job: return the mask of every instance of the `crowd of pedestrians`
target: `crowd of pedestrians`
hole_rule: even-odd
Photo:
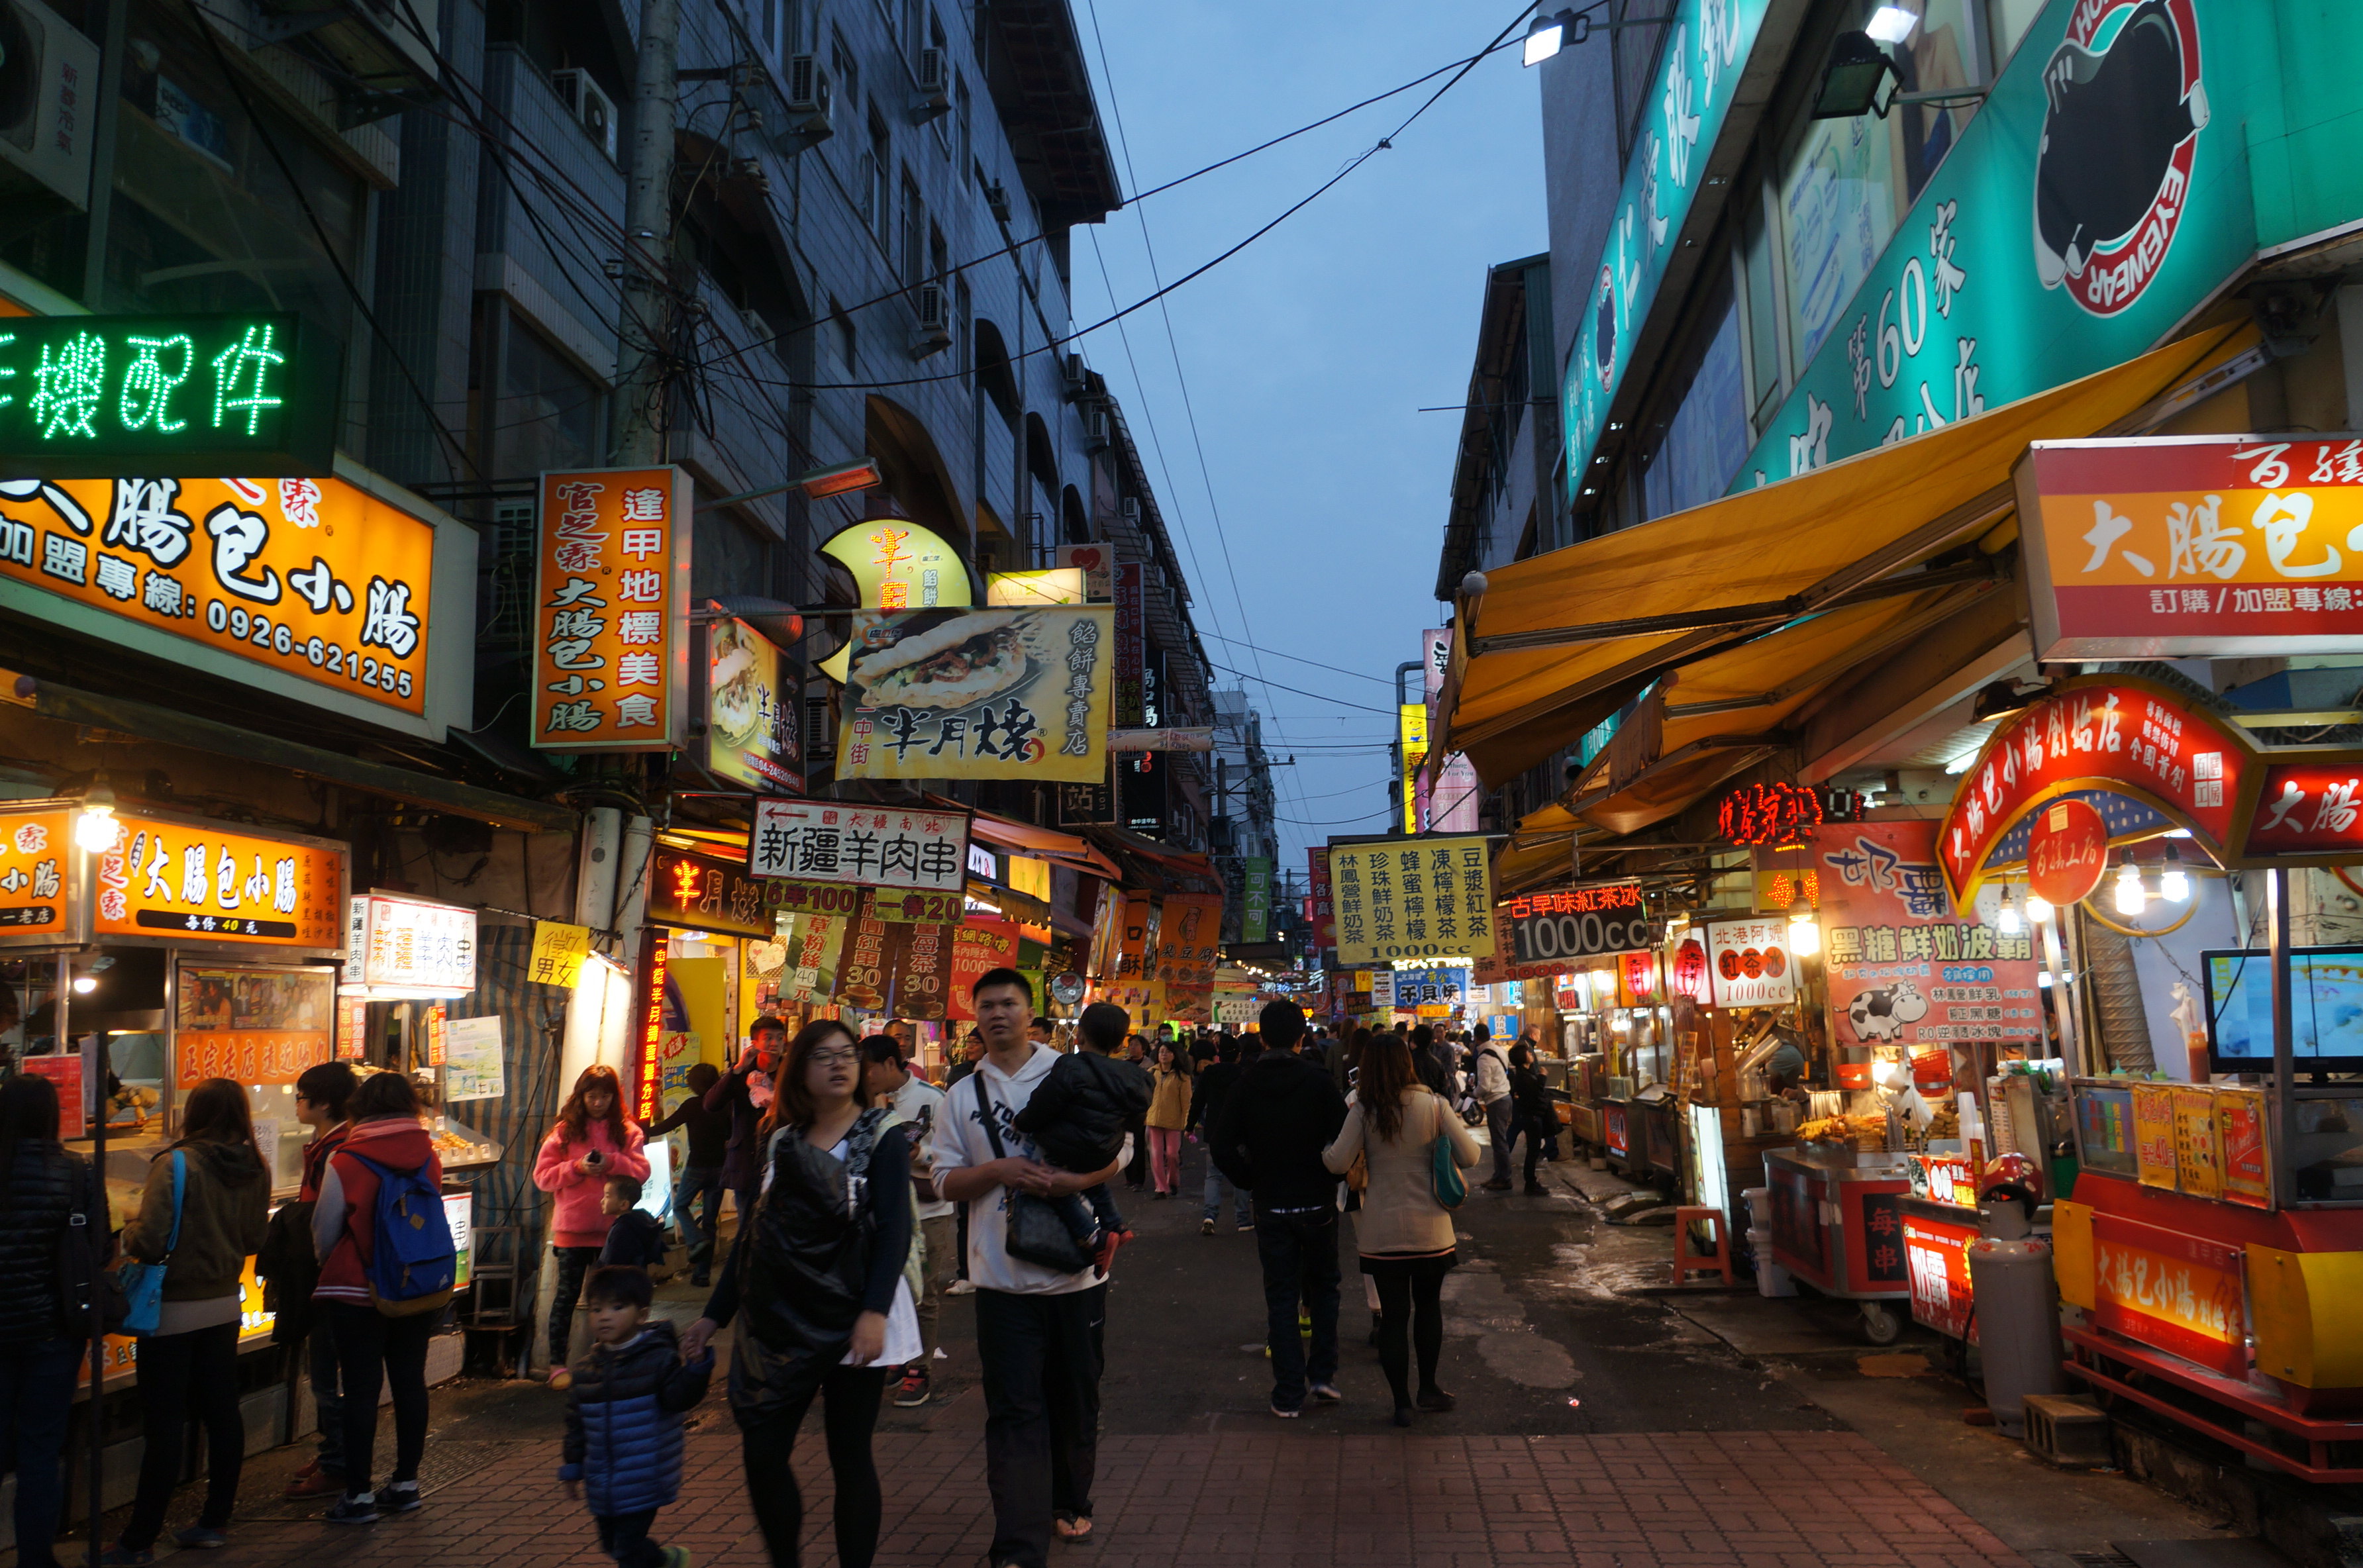
[[[585,1068],[537,1153],[532,1179],[550,1199],[547,1382],[567,1395],[559,1481],[592,1512],[601,1550],[628,1568],[688,1568],[688,1552],[658,1542],[658,1515],[681,1491],[683,1415],[705,1397],[718,1332],[734,1329],[727,1384],[751,1508],[775,1565],[797,1563],[804,1519],[791,1456],[806,1413],[819,1402],[842,1568],[870,1568],[885,1503],[871,1445],[881,1405],[930,1402],[946,1297],[972,1295],[994,1526],[990,1568],[1044,1568],[1051,1542],[1090,1540],[1108,1281],[1131,1227],[1111,1189],[1120,1173],[1160,1200],[1180,1192],[1185,1140],[1206,1146],[1200,1235],[1215,1236],[1225,1209],[1257,1240],[1275,1417],[1340,1402],[1341,1232],[1348,1222],[1396,1426],[1455,1405],[1440,1380],[1442,1281],[1458,1261],[1452,1216],[1482,1154],[1468,1125],[1485,1125],[1494,1154],[1490,1190],[1508,1190],[1514,1147],[1525,1139],[1526,1191],[1556,1144],[1556,1112],[1532,1046],[1413,1029],[1327,1037],[1289,1002],[1269,1004],[1250,1032],[1147,1037],[1109,1003],[1087,1008],[1064,1051],[1020,972],[999,968],[973,983],[974,1024],[937,1086],[915,1068],[906,1036],[820,1019],[795,1033],[765,1016],[728,1069],[698,1064],[671,1113],[644,1128],[628,1114],[613,1068]],[[205,1498],[179,1547],[227,1545],[245,1448],[237,1364],[245,1260],[257,1256],[279,1341],[307,1372],[320,1430],[285,1495],[334,1499],[323,1519],[360,1526],[420,1507],[427,1348],[451,1298],[453,1257],[409,1232],[440,1228],[440,1168],[412,1079],[331,1062],[308,1068],[294,1084],[294,1114],[312,1130],[296,1198],[270,1214],[272,1181],[243,1088],[214,1078],[182,1097],[177,1140],[151,1162],[134,1214],[114,1235],[95,1174],[61,1142],[59,1095],[47,1078],[0,1080],[0,1464],[14,1474],[17,1562],[52,1568],[63,1507],[66,1419],[94,1319],[131,1317],[144,1446],[133,1506],[103,1562],[151,1563],[193,1420],[207,1442]],[[652,1277],[671,1254],[664,1221],[644,1203],[649,1140],[679,1131],[688,1145],[669,1207],[704,1305],[685,1331],[655,1316]],[[381,1390],[390,1390],[395,1452],[381,1484],[376,1452]],[[738,1219],[726,1255],[721,1221],[726,1191]]]

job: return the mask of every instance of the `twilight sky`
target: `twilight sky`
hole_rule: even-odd
[[[1190,579],[1195,617],[1213,661],[1246,674],[1272,752],[1298,765],[1276,770],[1283,868],[1303,875],[1306,845],[1384,828],[1393,667],[1419,657],[1418,633],[1439,613],[1432,594],[1459,416],[1415,409],[1462,402],[1470,371],[1485,269],[1546,248],[1537,83],[1510,48],[1480,63],[1394,143],[1273,232],[1161,303],[1150,306],[1088,337],[1082,348],[1121,398]],[[1474,53],[1513,19],[1509,6],[1378,0],[1346,7],[1215,0],[1174,6],[1073,0],[1124,188],[1144,190]],[[1073,312],[1082,326],[1154,291],[1149,256],[1169,283],[1268,223],[1391,131],[1447,78],[1442,78],[1075,232]]]

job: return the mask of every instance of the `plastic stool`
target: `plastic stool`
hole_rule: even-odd
[[[1734,1284],[1726,1218],[1719,1208],[1701,1207],[1676,1207],[1674,1223],[1675,1252],[1672,1268],[1672,1284],[1683,1285],[1689,1274],[1712,1270],[1718,1272],[1725,1287]],[[1690,1251],[1691,1225],[1698,1220],[1710,1223],[1714,1237],[1712,1253],[1694,1253]]]

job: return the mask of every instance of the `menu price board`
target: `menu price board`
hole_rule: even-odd
[[[2265,1133],[2265,1107],[2261,1089],[2218,1088],[2213,1091],[2223,1195],[2228,1200],[2254,1207],[2268,1207],[2271,1199],[2270,1152]]]
[[[1936,823],[1925,821],[1826,823],[1812,831],[1813,882],[1817,892],[1832,1040],[1850,1049],[1889,1045],[1921,1048],[1980,1042],[2033,1042],[2042,1038],[2043,1023],[2032,934],[2002,933],[1975,916],[1954,917],[1937,863]]]
[[[1497,951],[1488,842],[1473,836],[1333,844],[1329,848],[1339,964],[1353,966],[1401,958],[1492,957]]]
[[[2202,1086],[2174,1088],[2171,1097],[2178,1184],[2184,1194],[2215,1200],[2224,1195],[2213,1092]]]
[[[122,825],[115,850],[94,857],[94,936],[336,953],[343,949],[347,852],[343,845],[132,811],[117,811]]]
[[[684,744],[687,733],[688,619],[692,486],[684,469],[663,468],[544,472],[541,477],[535,595],[532,745],[544,750],[669,751]]]
[[[2178,1186],[2175,1117],[2171,1086],[2160,1084],[2137,1084],[2131,1088],[2138,1179],[2143,1186],[2174,1191]]]

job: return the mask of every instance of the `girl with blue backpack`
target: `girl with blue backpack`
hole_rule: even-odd
[[[128,1260],[161,1270],[161,1300],[151,1327],[139,1330],[136,1365],[145,1444],[132,1511],[116,1545],[102,1554],[103,1564],[148,1564],[182,1471],[183,1433],[193,1414],[205,1428],[208,1444],[206,1500],[195,1524],[174,1534],[177,1544],[189,1548],[224,1547],[244,1453],[237,1363],[242,1309],[241,1274],[265,1237],[271,1184],[267,1165],[257,1149],[247,1092],[231,1079],[209,1078],[195,1086],[181,1107],[181,1138],[150,1164],[138,1213],[122,1233],[122,1252]]]
[[[313,1299],[331,1324],[341,1374],[345,1496],[321,1518],[329,1522],[361,1526],[421,1506],[418,1475],[429,1415],[425,1370],[429,1341],[451,1298],[456,1258],[440,1197],[441,1168],[423,1122],[416,1091],[405,1075],[388,1071],[366,1078],[350,1101],[351,1132],[327,1162],[315,1213],[314,1239],[322,1267]],[[379,1388],[391,1385],[397,1451],[391,1478],[383,1488],[372,1489]]]

